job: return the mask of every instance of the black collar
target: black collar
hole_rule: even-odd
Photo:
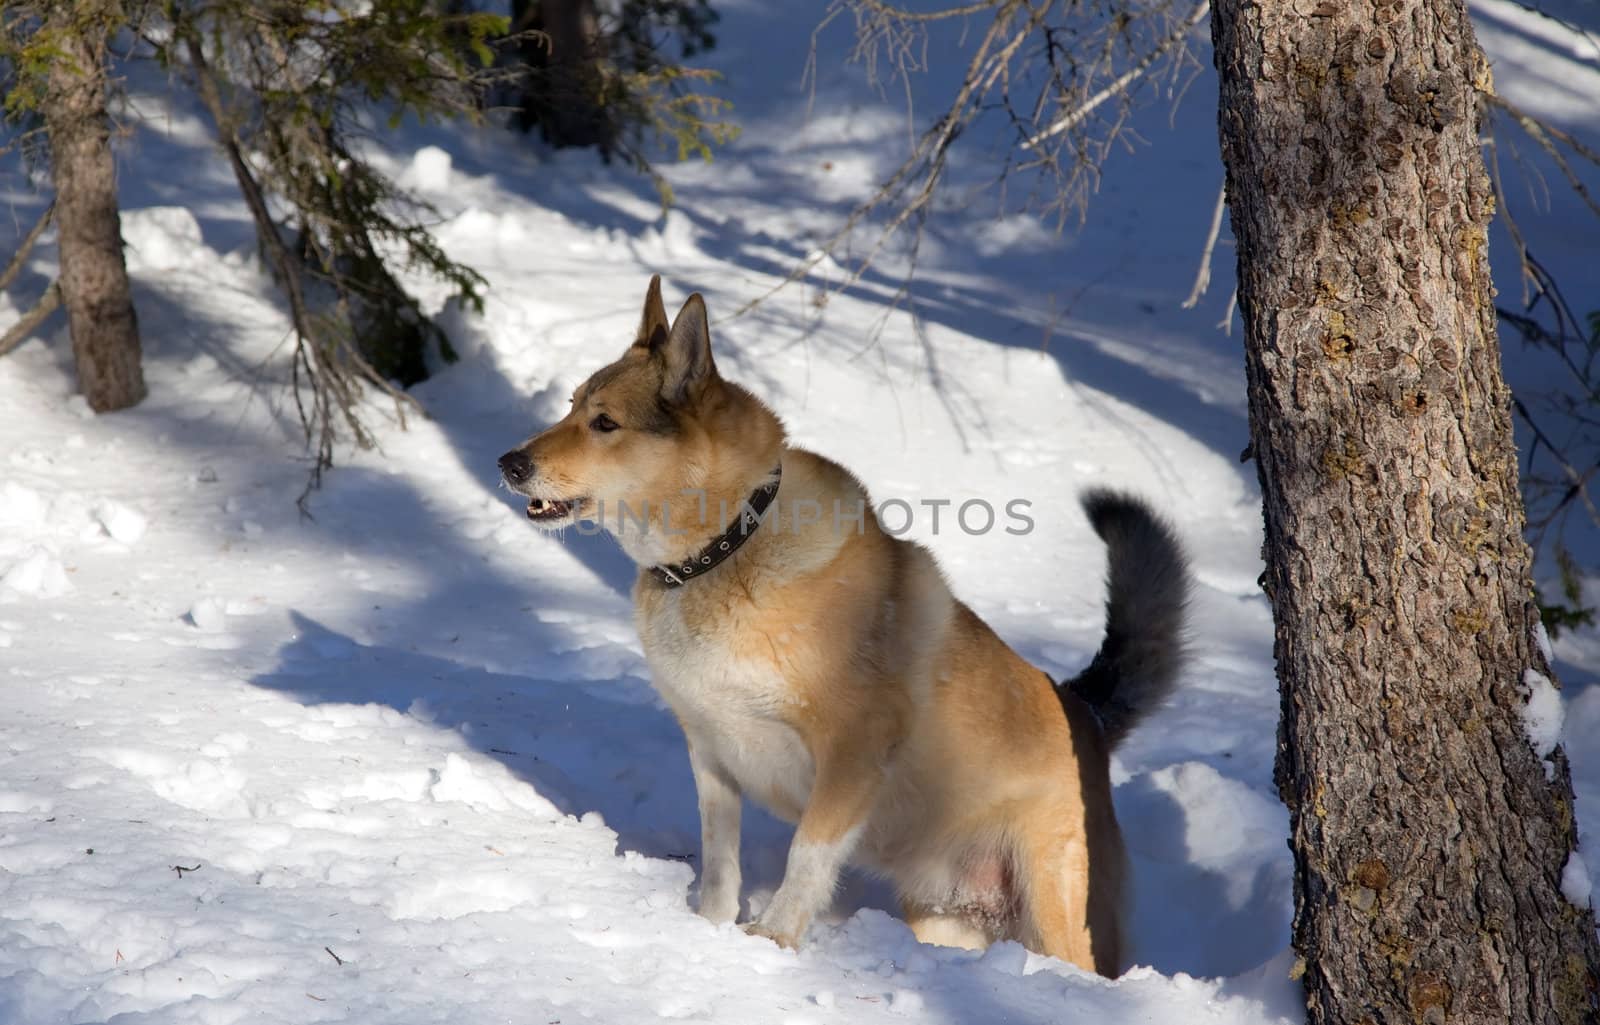
[[[762,522],[764,513],[773,500],[779,488],[781,473],[781,463],[772,473],[772,481],[752,493],[744,502],[734,523],[720,535],[695,554],[687,557],[680,563],[653,565],[647,570],[666,588],[680,587],[693,577],[702,576],[737,551]]]

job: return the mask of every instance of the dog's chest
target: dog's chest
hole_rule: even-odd
[[[770,660],[743,654],[740,635],[735,630],[692,631],[674,606],[664,603],[651,609],[640,609],[640,634],[655,686],[672,708],[699,757],[712,761],[736,780],[741,790],[781,817],[794,821],[805,807],[814,774],[813,759],[791,722],[796,703],[789,686]]]

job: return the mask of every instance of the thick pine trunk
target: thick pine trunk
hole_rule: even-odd
[[[616,143],[616,126],[605,107],[606,73],[600,61],[602,46],[599,20],[594,0],[512,0],[514,31],[539,30],[544,38],[520,43],[519,50],[535,77],[524,90],[518,125],[525,131],[538,125],[546,141],[556,146],[596,146],[608,161]]]
[[[100,413],[135,405],[145,396],[140,341],[123,254],[106,100],[104,28],[96,30],[90,8],[114,14],[114,4],[61,4],[46,22],[61,50],[51,64],[43,109],[50,145],[61,263],[60,287],[67,312],[80,389],[92,409]]]
[[[1462,0],[1216,0],[1212,25],[1221,86],[1220,125],[1244,316],[1252,441],[1265,504],[1267,588],[1273,605],[1282,706],[1278,783],[1291,814],[1297,897],[1294,929],[1312,1023],[1572,1023],[1596,1021],[1600,963],[1593,914],[1564,900],[1560,881],[1576,837],[1568,765],[1558,747],[1546,761],[1531,747],[1523,723],[1525,673],[1552,674],[1537,642],[1507,392],[1502,379],[1484,236],[1493,205],[1479,149],[1476,87],[1490,84]]]

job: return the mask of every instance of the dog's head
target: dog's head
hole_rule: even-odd
[[[621,537],[619,516],[660,524],[667,515],[674,529],[694,528],[696,520],[715,519],[718,500],[739,501],[775,464],[784,439],[779,421],[746,391],[721,379],[712,355],[705,302],[697,292],[689,297],[674,320],[668,323],[657,276],[650,281],[637,338],[619,360],[597,371],[574,392],[567,416],[498,459],[506,486],[530,499],[526,514],[538,526],[553,530],[580,520],[597,521]]]

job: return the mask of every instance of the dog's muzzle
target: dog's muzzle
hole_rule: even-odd
[[[505,482],[513,487],[525,484],[533,475],[534,467],[531,459],[521,448],[506,453],[499,458],[498,465]]]

